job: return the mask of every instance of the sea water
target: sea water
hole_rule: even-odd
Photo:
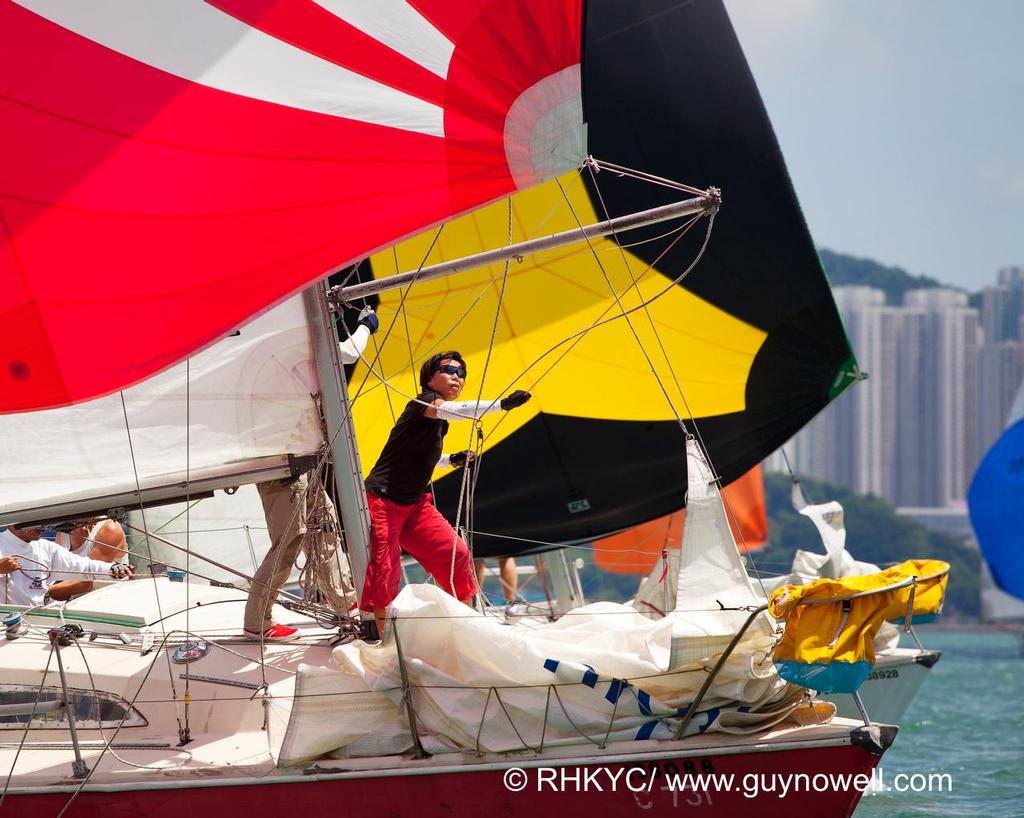
[[[922,630],[919,635],[926,648],[942,650],[942,655],[917,694],[901,722],[899,735],[881,760],[881,780],[890,786],[902,772],[901,786],[917,785],[921,792],[881,792],[865,795],[855,813],[855,818],[921,818],[925,816],[984,816],[988,818],[1022,818],[1024,814],[1024,656],[1019,635],[1003,631],[954,631],[938,628]]]

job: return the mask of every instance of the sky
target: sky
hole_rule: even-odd
[[[994,282],[998,268],[1024,263],[1024,0],[724,0],[775,128],[811,232],[819,246],[892,265],[973,291]]]

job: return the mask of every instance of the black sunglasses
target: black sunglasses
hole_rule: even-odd
[[[440,372],[451,375],[456,375],[462,379],[466,378],[467,371],[465,366],[458,366],[453,364],[449,364],[438,367],[434,372]]]

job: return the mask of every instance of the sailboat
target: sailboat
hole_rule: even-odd
[[[981,598],[983,619],[995,623],[1019,622],[1024,619],[1024,563],[1018,543],[1018,495],[1024,422],[1024,386],[1018,392],[1009,413],[1003,434],[986,454],[979,465],[968,492],[968,505],[971,521],[983,559],[981,566]]]
[[[923,617],[913,617],[902,622],[885,622],[874,637],[875,664],[858,690],[862,705],[871,716],[886,723],[898,724],[932,668],[941,659],[941,652],[925,648],[913,627],[914,622],[928,621]],[[808,502],[796,477],[792,475],[791,495],[793,508],[813,523],[821,538],[825,554],[798,550],[794,556],[791,574],[768,583],[768,587],[776,587],[785,582],[801,584],[819,579],[877,574],[881,570],[879,566],[857,560],[847,551],[844,509],[837,500],[814,505]],[[857,701],[844,693],[830,693],[822,697],[835,703],[840,714],[852,717],[857,715]],[[901,632],[908,634],[914,642],[914,647],[899,647]],[[943,562],[936,566],[942,577],[948,575],[949,565]]]
[[[274,611],[303,634],[295,645],[262,645],[241,639],[242,591],[220,580],[203,584],[202,535],[186,522],[174,573],[107,585],[64,606],[28,609],[0,646],[3,804],[21,816],[194,813],[318,809],[329,803],[429,817],[459,806],[577,816],[599,807],[668,811],[702,804],[722,815],[747,814],[752,799],[730,788],[667,786],[672,773],[867,775],[895,730],[841,719],[769,672],[773,635],[739,565],[717,488],[747,471],[856,379],[855,363],[739,46],[720,3],[494,2],[470,5],[242,2],[123,3],[88,9],[45,0],[0,3],[5,152],[20,157],[0,170],[6,344],[1,435],[20,448],[4,467],[0,523],[55,523],[177,500],[305,472],[330,450],[348,552],[358,577],[367,534],[360,453],[372,458],[386,426],[387,399],[410,389],[409,365],[437,343],[457,344],[492,390],[558,348],[557,390],[535,385],[533,409],[497,431],[486,428],[470,529],[478,556],[509,542],[547,546],[596,536],[668,513],[688,494],[695,542],[678,577],[686,603],[656,633],[649,619],[586,609],[528,637],[472,614],[431,586],[409,586],[395,603],[393,637],[378,646],[352,640],[306,598]],[[337,305],[375,296],[383,324],[400,332],[344,381],[325,289],[309,282],[344,270],[330,296]],[[551,273],[539,286],[500,294],[493,268],[431,280],[497,212],[508,229],[501,274]],[[621,345],[628,311],[652,314],[640,340],[677,328],[656,382],[676,381],[670,393],[634,378],[638,350]],[[850,784],[762,798],[765,813],[850,814],[862,793]],[[538,784],[541,769],[645,778],[643,788],[595,788],[556,798]],[[690,230],[720,208],[718,191],[679,186],[677,177],[722,185],[736,201],[702,237]],[[586,237],[586,254],[523,243],[553,231]],[[458,522],[459,478],[435,480],[436,499]],[[634,243],[619,235],[640,210],[651,223]],[[641,268],[579,262],[628,252]],[[438,337],[461,298],[471,320]],[[32,72],[36,53],[48,54],[47,71]],[[244,586],[244,569],[217,565]],[[663,220],[691,216],[675,233]],[[140,539],[162,538],[143,521]],[[579,230],[596,215],[600,231]]]
[[[766,596],[786,584],[802,585],[821,579],[879,573],[879,566],[855,560],[845,548],[846,536],[843,507],[836,501],[810,505],[794,476],[791,493],[793,508],[813,524],[821,536],[824,553],[797,550],[789,574],[768,573],[758,566],[756,552],[768,539],[763,477],[759,466],[722,491],[736,543],[749,558],[748,570],[754,588]],[[659,617],[674,607],[676,588],[664,578],[678,570],[685,510],[595,542],[595,563],[605,569],[645,574],[633,604],[640,610]],[[930,671],[941,656],[941,651],[926,649],[912,627],[884,622],[874,640],[875,664],[858,691],[867,714],[883,723],[898,724]],[[845,693],[823,693],[822,698],[836,704],[838,714],[855,719],[859,714],[854,698]],[[916,642],[915,647],[899,647],[901,629]]]

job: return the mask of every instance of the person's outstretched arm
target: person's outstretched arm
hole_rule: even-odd
[[[339,356],[342,364],[347,365],[352,364],[359,360],[367,345],[369,338],[379,328],[379,320],[371,307],[366,307],[360,313],[356,329],[349,338],[339,343]]]
[[[525,404],[532,397],[530,393],[522,390],[516,390],[500,400],[479,400],[453,401],[435,400],[432,405],[425,408],[424,413],[427,417],[431,417],[446,420],[478,419],[489,413],[500,411],[507,411]]]
[[[85,558],[73,553],[54,543],[47,542],[45,546],[47,560],[49,565],[51,580],[94,578],[94,579],[121,578],[131,577],[133,571],[130,566],[120,563],[114,563]]]

